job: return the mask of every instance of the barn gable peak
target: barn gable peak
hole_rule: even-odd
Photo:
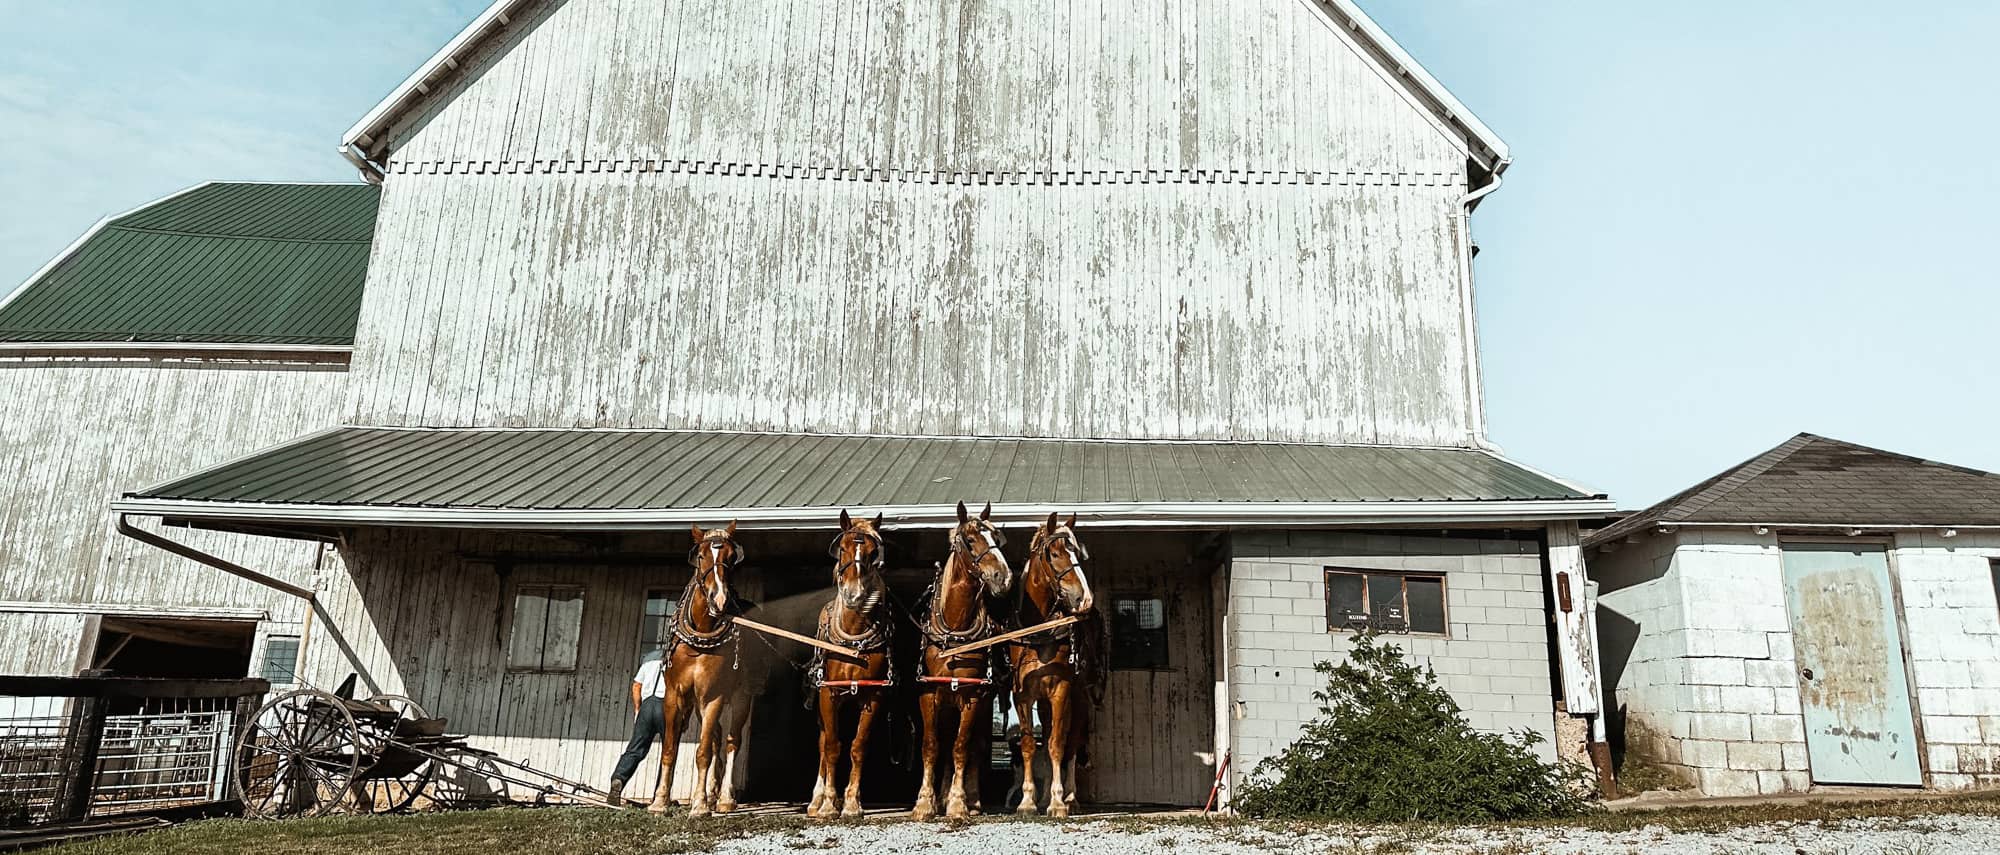
[[[1468,161],[1479,170],[1498,175],[1512,161],[1507,145],[1378,25],[1352,0],[1298,0],[1300,7],[1319,16],[1329,32],[1353,50],[1383,80],[1465,154]],[[436,97],[452,97],[454,83],[482,50],[489,50],[512,29],[517,29],[548,5],[568,0],[496,0],[343,135],[340,151],[371,181],[378,180],[390,153],[400,142],[394,138],[398,125],[423,110]]]

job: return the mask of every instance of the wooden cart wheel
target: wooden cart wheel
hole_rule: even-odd
[[[503,777],[506,770],[480,751],[462,748],[446,749],[444,754],[449,761],[436,770],[431,783],[429,796],[432,805],[444,809],[461,809],[487,807],[512,801],[512,784]]]
[[[396,777],[378,778],[364,774],[353,786],[350,808],[355,812],[381,814],[405,811],[414,806],[430,786],[437,774],[436,761],[425,758],[408,773]],[[428,718],[428,714],[420,704],[405,695],[377,694],[367,699],[367,704],[393,710],[398,714],[395,721],[388,723],[386,732],[378,728],[362,727],[363,739],[371,744],[371,754],[379,759],[389,748],[388,741],[396,737],[396,723]]]
[[[362,767],[364,746],[357,722],[339,698],[317,689],[299,689],[268,701],[243,730],[236,746],[237,767],[231,783],[248,817],[268,818],[324,815],[345,799]]]

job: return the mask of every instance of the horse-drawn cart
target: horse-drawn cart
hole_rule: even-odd
[[[269,700],[242,732],[237,742],[237,768],[232,783],[248,817],[317,816],[335,812],[386,813],[420,806],[456,808],[522,801],[610,806],[604,792],[467,745],[466,737],[446,733],[446,719],[430,717],[414,700],[398,695],[379,694],[362,701],[349,697],[351,683],[338,693],[302,688]]]

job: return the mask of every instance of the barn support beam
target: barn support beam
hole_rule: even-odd
[[[1598,774],[1600,787],[1607,798],[1614,797],[1616,788],[1603,726],[1603,704],[1596,632],[1594,584],[1590,582],[1583,558],[1582,541],[1578,524],[1572,520],[1549,523],[1546,527],[1548,585],[1554,607],[1551,614],[1562,681],[1563,707],[1567,714],[1586,717],[1590,720],[1586,747]]]

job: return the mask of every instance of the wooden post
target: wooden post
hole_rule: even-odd
[[[55,801],[54,819],[58,821],[75,821],[87,818],[90,812],[98,759],[109,705],[106,699],[97,697],[72,698],[64,756],[66,774]]]

